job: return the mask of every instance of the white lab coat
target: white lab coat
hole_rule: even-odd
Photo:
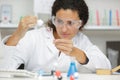
[[[1,68],[6,69],[17,69],[18,66],[22,63],[26,64],[25,65],[25,69],[31,71],[35,71],[42,70],[49,71],[56,68],[57,69],[63,71],[68,71],[69,65],[71,61],[72,58],[70,56],[66,55],[63,53],[58,57],[59,52],[58,50],[53,43],[54,37],[53,38],[53,33],[52,29],[44,27],[37,30],[32,30],[27,32],[25,36],[21,39],[17,45],[18,46],[8,46],[4,45],[4,44],[7,39],[7,38],[3,40],[3,45],[5,50],[4,54],[6,55],[4,61],[3,59],[3,64],[1,64]],[[73,40],[74,46],[75,46],[80,49],[84,51],[89,60],[88,64],[82,65],[76,61],[76,65],[78,69],[80,72],[84,72],[83,70],[95,72],[96,69],[98,68],[111,69],[111,66],[109,61],[105,55],[94,45],[89,41],[89,40],[83,33],[79,32],[72,40]]]

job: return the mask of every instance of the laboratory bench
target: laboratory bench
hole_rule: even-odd
[[[110,75],[101,75],[93,74],[89,74],[83,73],[85,74],[79,74],[79,79],[77,80],[120,80],[120,74]],[[32,78],[18,77],[6,77],[6,78],[4,77],[0,77],[0,80],[56,80],[58,79],[53,76],[43,76],[45,77],[39,76],[41,77]],[[71,79],[67,78],[65,73],[61,75],[63,75],[63,76],[62,80],[69,80]]]

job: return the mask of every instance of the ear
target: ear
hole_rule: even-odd
[[[80,20],[80,24],[78,28],[80,29],[83,25],[82,20]]]
[[[80,20],[80,24],[81,22],[80,27],[83,26],[83,22],[84,21]]]

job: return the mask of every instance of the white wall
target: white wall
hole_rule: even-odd
[[[2,55],[3,51],[1,41],[2,36],[1,35],[1,31],[0,34],[0,63],[2,60],[3,53]]]

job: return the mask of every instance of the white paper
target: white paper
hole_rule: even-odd
[[[112,65],[112,68],[115,68],[118,64],[119,52],[118,50],[113,50],[115,49],[108,48],[108,57]]]

